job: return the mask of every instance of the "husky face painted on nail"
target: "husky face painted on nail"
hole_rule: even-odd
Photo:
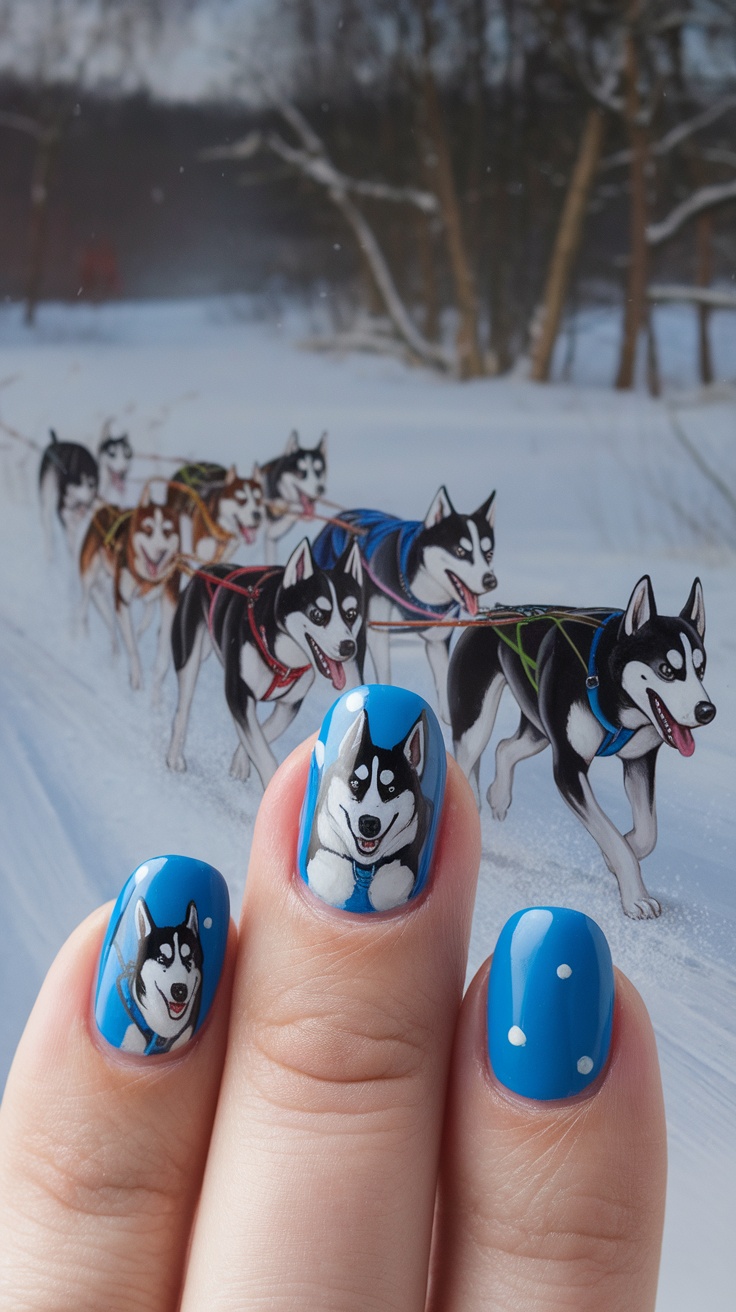
[[[697,578],[679,616],[659,616],[649,576],[644,576],[633,590],[625,612],[604,610],[582,611],[538,607],[509,638],[491,625],[463,633],[450,660],[449,697],[456,756],[466,775],[478,786],[480,759],[490,737],[503,689],[508,683],[522,711],[516,735],[499,743],[496,754],[496,774],[487,794],[495,819],[504,820],[510,805],[514,766],[553,744],[555,781],[564,799],[598,843],[609,869],[617,878],[624,913],[637,920],[658,917],[661,907],[643,885],[640,862],[656,846],[655,771],[657,752],[665,743],[687,758],[695,751],[692,729],[710,723],[717,712],[703,685],[705,670],[705,611],[701,584]],[[597,756],[617,755],[622,759],[625,790],[632,809],[633,828],[623,837],[604,813],[593,794],[587,773],[593,760]]]
[[[341,525],[326,525],[312,544],[316,561],[327,567],[343,549],[351,533],[341,523],[353,525],[366,567],[369,623],[377,622],[390,627],[391,622],[412,621],[413,632],[423,638],[434,679],[442,718],[449,722],[446,691],[450,639],[447,628],[431,626],[439,621],[454,618],[462,608],[472,615],[478,614],[480,597],[498,585],[493,571],[495,491],[470,515],[455,511],[445,487],[439,488],[423,521],[404,521],[375,510],[357,509],[340,512]],[[368,641],[378,683],[391,683],[389,627],[370,629]],[[429,621],[426,630],[421,627],[422,619]]]
[[[275,560],[275,543],[300,520],[313,518],[318,500],[326,491],[327,453],[327,434],[323,433],[318,445],[313,448],[302,447],[295,429],[290,435],[283,455],[267,462],[260,467],[260,476],[263,482],[266,504],[267,521],[266,536],[266,559],[269,564]]]
[[[120,997],[132,1021],[126,1032],[121,1046],[124,1051],[141,1053],[166,1052],[183,1046],[193,1035],[199,1014],[203,975],[203,956],[196,905],[191,901],[185,919],[180,925],[161,927],[156,925],[144,899],[139,898],[135,910],[135,923],[138,942],[137,959],[117,981]]]
[[[317,799],[307,859],[308,882],[313,891],[327,903],[348,909],[357,885],[364,886],[371,909],[379,911],[402,905],[411,896],[417,877],[420,856],[426,837],[431,807],[420,789],[427,751],[427,720],[423,711],[405,737],[389,749],[373,744],[367,712],[362,711],[343,737],[336,760],[325,770]]]

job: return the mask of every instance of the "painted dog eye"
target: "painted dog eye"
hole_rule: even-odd
[[[327,624],[329,617],[328,613],[313,606],[308,613],[308,617],[311,622],[320,627],[324,626]]]
[[[352,791],[357,793],[360,785],[360,781],[354,776],[349,780],[349,785]]]
[[[358,612],[356,608],[349,608],[344,611],[344,615],[347,622],[351,625],[355,620],[357,618]]]
[[[467,553],[461,546],[458,545],[454,547],[454,555],[458,558],[462,559],[466,557]]]
[[[666,662],[661,662],[658,668],[659,673],[665,680],[670,680],[674,679],[674,671],[670,665]]]

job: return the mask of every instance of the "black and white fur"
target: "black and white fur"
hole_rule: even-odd
[[[60,441],[55,431],[51,429],[49,443],[42,454],[39,472],[39,490],[46,557],[49,561],[53,558],[54,542],[54,520],[56,516],[62,526],[70,553],[75,554],[81,530],[99,495],[112,504],[123,504],[127,472],[133,453],[127,435],[117,437],[105,436],[99,444],[97,460],[82,443]]]
[[[423,711],[404,739],[387,750],[372,743],[367,712],[363,710],[345,734],[336,759],[325,771],[320,783],[308,852],[307,872],[310,888],[325,901],[340,908],[351,898],[355,883],[355,866],[373,869],[367,896],[375,911],[387,910],[405,903],[414,888],[430,815],[430,805],[419,787],[426,759],[427,725]]]
[[[101,440],[98,447],[97,458],[99,473],[98,494],[107,504],[124,506],[127,499],[127,480],[133,456],[133,449],[127,433],[117,436],[107,433]]]
[[[487,795],[495,819],[504,820],[511,802],[514,769],[518,763],[552,745],[554,777],[563,798],[597,842],[609,869],[617,879],[624,913],[635,919],[658,917],[661,907],[644,886],[639,862],[652,851],[656,843],[655,770],[658,751],[665,742],[689,756],[695,748],[690,729],[711,722],[716,712],[703,686],[706,659],[704,646],[705,612],[701,583],[697,578],[679,617],[658,616],[650,578],[646,575],[636,584],[621,620],[608,623],[601,637],[596,658],[601,711],[614,726],[635,731],[617,754],[622,761],[625,791],[632,809],[632,828],[623,837],[600,807],[587,774],[606,733],[591,709],[586,688],[586,670],[559,626],[542,616],[530,626],[525,641],[529,655],[537,661],[538,697],[525,674],[518,657],[490,626],[465,631],[450,661],[448,688],[455,753],[463,771],[478,786],[480,759],[490,738],[503,688],[508,684],[522,712],[515,735],[500,742],[496,750],[496,773]],[[594,630],[570,613],[563,623],[567,634],[587,662]]]
[[[201,663],[214,647],[225,672],[225,695],[240,740],[229,771],[235,778],[247,780],[252,762],[265,788],[278,765],[269,744],[293,721],[317,672],[330,680],[337,691],[361,683],[364,648],[363,616],[364,610],[362,567],[358,547],[352,544],[332,571],[316,568],[307,538],[294,549],[285,567],[260,570],[241,578],[240,586],[254,587],[253,619],[269,653],[290,669],[308,668],[289,686],[269,694],[274,675],[254,640],[247,597],[222,587],[211,602],[213,585],[230,573],[231,566],[207,566],[191,579],[180,598],[173,624],[172,648],[178,680],[178,701],[167,758],[170,769],[185,771],[184,745],[192,700]],[[273,708],[266,721],[259,721],[256,707],[267,697]]]
[[[139,898],[134,911],[138,948],[137,956],[130,978],[130,991],[134,1002],[150,1031],[161,1039],[161,1051],[170,1051],[182,1047],[193,1036],[200,1011],[203,974],[203,952],[200,939],[197,909],[193,900],[189,903],[184,921],[177,926],[157,927],[143,897]],[[121,1047],[125,1051],[140,1053],[146,1051],[148,1040],[138,1023],[133,1023],[127,1028]]]
[[[297,522],[314,517],[317,500],[325,494],[327,465],[327,433],[323,433],[317,446],[313,448],[301,447],[298,432],[294,429],[289,436],[284,453],[260,466],[259,474],[262,481],[266,508],[265,558],[268,565],[276,561],[276,544]]]

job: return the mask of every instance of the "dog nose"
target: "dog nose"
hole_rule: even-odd
[[[320,497],[324,493],[325,487],[324,483],[317,483],[317,493]]]
[[[492,571],[483,576],[482,582],[484,591],[489,591],[495,589],[497,586],[497,580],[495,575]]]
[[[256,509],[253,513],[253,518],[254,524],[259,524],[261,520],[262,515],[260,510]]]
[[[695,707],[695,717],[698,724],[703,725],[710,723],[714,718],[716,714],[716,707],[711,703],[707,701],[701,701]]]
[[[188,991],[187,985],[182,983],[174,983],[171,988],[172,1000],[177,1003],[181,1003],[185,1001],[187,997]]]
[[[350,640],[344,640],[339,645],[339,654],[341,658],[346,659],[352,658],[355,654],[356,650],[356,645],[354,641]]]
[[[365,838],[370,839],[375,838],[380,831],[381,826],[379,818],[369,815],[363,815],[359,817],[358,824],[361,835]]]

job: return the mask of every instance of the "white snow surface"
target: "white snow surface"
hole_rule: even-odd
[[[472,973],[488,955],[507,916],[528,904],[563,903],[593,915],[608,936],[615,961],[640,988],[654,1020],[662,1065],[669,1127],[670,1179],[659,1310],[732,1307],[736,1088],[736,996],[734,863],[736,526],[727,499],[701,474],[676,438],[664,403],[602,387],[612,368],[616,321],[583,325],[576,363],[578,384],[538,387],[512,378],[459,384],[381,358],[317,356],[298,349],[299,321],[258,318],[248,301],[223,301],[95,307],[43,306],[35,334],[23,329],[17,307],[0,310],[0,416],[42,445],[51,424],[61,437],[95,443],[107,416],[128,427],[136,449],[237,463],[243,471],[281,451],[292,426],[312,445],[325,427],[330,432],[328,495],[341,504],[377,506],[411,519],[422,517],[442,482],[458,508],[472,510],[496,487],[498,601],[624,606],[637,578],[649,571],[660,611],[679,612],[697,573],[703,580],[708,622],[706,688],[719,709],[715,723],[696,732],[696,752],[690,760],[662,748],[658,770],[659,841],[644,865],[645,883],[664,905],[661,920],[636,924],[623,917],[614,883],[596,846],[558,797],[548,751],[518,767],[512,811],[502,825],[483,809],[483,856],[469,967]],[[129,870],[150,854],[180,850],[213,862],[226,875],[237,912],[260,789],[227,777],[235,739],[215,659],[206,663],[197,689],[187,745],[188,774],[170,774],[163,758],[176,695],[170,672],[161,709],[129,688],[124,657],[113,663],[96,615],[87,640],[75,631],[76,582],[61,541],[52,567],[43,561],[36,490],[37,456],[0,433],[0,827],[0,922],[5,1000],[0,1016],[0,1075],[3,1079],[44,972],[69,931],[97,904],[116,895]],[[689,319],[676,310],[659,313],[660,347],[679,421],[706,461],[732,489],[736,481],[736,390],[722,387],[700,394],[694,385]],[[428,665],[411,637],[395,644],[393,678],[434,700]],[[334,691],[320,679],[291,729],[275,744],[279,759],[317,727]],[[624,828],[627,814],[618,762],[603,759],[593,766],[594,788],[611,817]],[[716,352],[722,374],[736,365],[734,316],[717,318]],[[514,703],[506,694],[493,741],[515,728]],[[150,674],[154,634],[143,639],[144,665]],[[492,753],[483,762],[482,788],[491,781]],[[133,472],[143,478],[155,467],[139,458]]]

